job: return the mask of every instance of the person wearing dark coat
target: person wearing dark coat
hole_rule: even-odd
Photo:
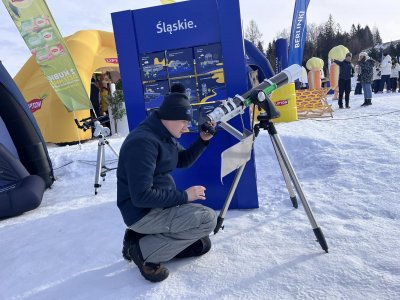
[[[175,168],[183,168],[190,167],[198,158],[207,147],[212,135],[201,131],[199,137],[188,149],[184,149],[177,140],[188,127],[188,123],[192,118],[191,106],[183,85],[178,84],[171,87],[171,93],[166,96],[159,109],[153,112],[135,129],[128,135],[121,147],[117,172],[117,204],[127,228],[124,239],[123,252],[124,258],[130,261],[134,261],[145,279],[155,282],[161,281],[167,278],[169,273],[168,269],[160,264],[170,260],[175,257],[199,256],[209,251],[211,246],[209,235],[215,228],[217,218],[214,210],[199,204],[191,203],[196,200],[204,200],[206,188],[200,185],[190,187],[185,190],[177,188],[171,173]]]
[[[342,61],[334,60],[335,63],[340,66],[339,77],[339,97],[338,102],[339,108],[343,108],[343,94],[345,94],[345,102],[346,108],[350,108],[349,104],[351,87],[351,79],[353,75],[354,71],[354,70],[351,63],[352,54],[351,53],[347,53],[345,59]]]
[[[367,53],[362,51],[359,55],[359,64],[361,71],[361,83],[363,88],[364,94],[364,103],[360,106],[364,106],[371,105],[372,103],[372,89],[371,85],[373,78],[373,69],[376,61],[369,57]]]
[[[91,79],[90,99],[92,106],[93,111],[91,111],[92,117],[93,118],[100,117],[100,91],[98,87],[94,78]],[[95,112],[95,116],[94,114]]]

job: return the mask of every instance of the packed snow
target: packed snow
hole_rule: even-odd
[[[207,255],[197,258],[170,261],[166,265],[170,271],[170,277],[160,283],[150,283],[141,276],[137,267],[124,261],[121,255],[122,240],[125,228],[116,204],[116,181],[115,170],[108,173],[96,197],[93,188],[98,141],[94,140],[79,145],[60,147],[48,145],[57,179],[51,189],[45,191],[41,207],[17,217],[0,221],[0,299],[364,299],[400,299],[400,237],[399,233],[400,207],[400,93],[374,95],[373,106],[361,107],[362,96],[352,96],[349,109],[337,109],[337,102],[333,100],[334,117],[277,124],[277,129],[304,190],[315,217],[324,234],[329,247],[329,253],[325,253],[316,241],[310,223],[300,202],[298,210],[293,208],[267,132],[261,132],[255,143],[257,178],[260,208],[251,210],[229,210],[224,223],[225,229],[212,237],[213,247]],[[117,162],[112,151],[106,148],[107,167],[117,167]],[[113,147],[119,150],[124,138],[118,135],[108,138]]]

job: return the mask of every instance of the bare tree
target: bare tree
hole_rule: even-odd
[[[249,24],[246,29],[245,36],[246,40],[247,39],[255,45],[261,50],[259,51],[263,51],[263,41],[262,39],[263,35],[260,31],[257,24],[254,20],[251,20]]]
[[[317,42],[319,32],[321,32],[323,25],[318,25],[315,23],[311,23],[307,25],[307,30],[306,41],[312,43],[312,44],[316,44]]]
[[[284,29],[280,32],[278,32],[275,38],[276,39],[283,38],[288,40],[289,42],[290,36],[290,28],[286,28]]]

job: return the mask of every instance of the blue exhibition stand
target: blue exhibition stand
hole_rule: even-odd
[[[180,55],[181,59],[173,62],[173,66],[186,67],[184,71],[191,70],[192,61],[182,63],[183,59],[192,53],[194,58],[199,49],[220,49],[222,56],[224,85],[219,84],[218,93],[232,97],[237,94],[242,94],[248,90],[248,77],[243,42],[239,4],[239,0],[193,0],[143,9],[118,12],[112,14],[112,19],[125,98],[125,102],[130,130],[134,129],[146,116],[149,105],[149,99],[145,99],[145,90],[150,86],[154,89],[164,90],[166,82],[173,82],[172,78],[165,78],[165,74],[171,75],[172,64],[164,65],[168,69],[166,74],[160,65],[145,65],[147,59],[158,62],[163,56],[171,58]],[[239,141],[224,130],[219,130],[207,149],[196,163],[189,169],[178,169],[173,173],[178,189],[185,189],[193,185],[204,185],[207,189],[207,200],[200,202],[215,209],[221,209],[229,192],[234,176],[234,172],[225,177],[222,184],[220,179],[221,153]],[[258,208],[255,161],[253,152],[251,159],[247,164],[229,208]],[[192,76],[185,75],[177,79],[197,81],[197,95],[201,94],[202,87],[205,91],[208,83],[206,75],[195,72]],[[198,132],[190,132],[183,135],[179,141],[186,148],[198,137]],[[239,130],[243,129],[241,119],[237,117],[229,122]],[[250,116],[248,108],[243,116],[246,129],[250,127]],[[160,103],[158,98],[153,98],[150,103]],[[150,76],[153,81],[146,81]],[[146,93],[151,98],[153,93]]]

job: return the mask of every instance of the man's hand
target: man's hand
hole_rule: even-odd
[[[206,188],[203,186],[193,186],[185,190],[188,196],[188,201],[191,202],[197,200],[206,200],[205,193]]]
[[[211,139],[213,136],[212,134],[204,132],[205,131],[200,131],[200,136],[203,141],[207,141]],[[216,123],[214,122],[209,122],[207,123],[215,129]]]

